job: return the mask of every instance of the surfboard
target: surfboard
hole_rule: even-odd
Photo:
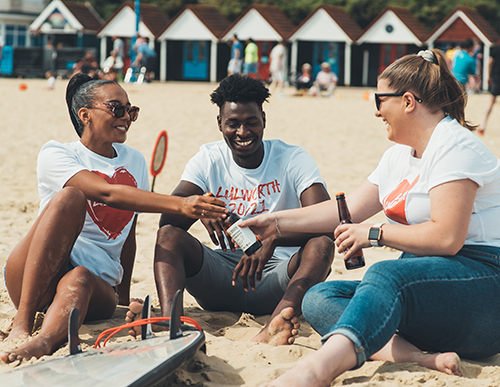
[[[102,348],[96,348],[81,353],[79,339],[74,334],[74,323],[79,319],[76,313],[72,313],[69,332],[70,350],[73,354],[36,363],[2,374],[0,378],[2,387],[13,386],[69,386],[74,387],[85,386],[100,387],[119,386],[138,387],[151,386],[174,371],[193,356],[200,349],[204,349],[205,339],[203,331],[199,330],[188,330],[181,324],[180,313],[172,317],[170,324],[170,335],[150,337],[151,333],[148,328],[142,331],[144,339],[110,345]],[[182,311],[182,294],[177,293],[172,310]],[[144,302],[143,317],[146,310],[150,310],[149,302]]]

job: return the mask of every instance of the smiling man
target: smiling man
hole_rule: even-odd
[[[254,341],[280,345],[293,343],[299,325],[296,317],[300,312],[303,295],[311,286],[326,279],[333,259],[334,246],[330,236],[298,233],[277,235],[262,241],[263,246],[249,257],[226,238],[221,223],[205,218],[201,219],[216,248],[211,249],[189,234],[188,230],[195,220],[187,217],[162,214],[155,252],[154,273],[162,314],[168,317],[173,297],[178,289],[187,289],[204,309],[215,311],[245,312],[257,315],[272,314],[267,324],[255,337]],[[279,140],[262,140],[267,118],[262,106],[269,96],[269,91],[260,81],[236,73],[223,80],[211,96],[211,101],[219,107],[217,123],[224,140],[203,145],[187,165],[179,183],[171,195],[185,196],[210,193],[225,201],[229,210],[236,213],[244,219],[262,213],[307,206],[329,199],[325,184],[314,161],[303,148],[286,144]],[[137,302],[132,304],[129,316],[140,309]]]

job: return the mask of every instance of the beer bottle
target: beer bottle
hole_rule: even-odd
[[[244,252],[248,256],[252,255],[256,251],[262,246],[262,242],[260,241],[249,227],[241,227],[237,224],[242,220],[240,216],[232,212],[228,212],[227,217],[223,221],[223,227],[226,231]]]
[[[340,224],[353,223],[346,203],[345,196],[343,192],[336,194]],[[365,266],[365,262],[363,253],[362,249],[359,249],[350,257],[346,260],[344,260],[345,266],[347,270],[351,270]]]
[[[262,243],[256,236],[250,228],[246,227],[240,227],[237,223],[241,222],[241,217],[235,213],[229,212],[226,217],[223,221],[223,227],[224,229],[238,245],[244,252],[247,256],[251,255],[261,247],[262,247]],[[208,192],[210,193],[204,194],[207,196],[213,196],[213,192]]]

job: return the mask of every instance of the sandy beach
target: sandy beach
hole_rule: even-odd
[[[384,123],[374,116],[375,107],[373,101],[362,98],[369,88],[342,88],[337,89],[333,98],[296,97],[292,88],[285,89],[285,98],[271,97],[270,103],[264,105],[267,117],[266,139],[279,138],[289,143],[303,146],[316,161],[333,197],[339,191],[349,192],[362,182],[376,166],[382,154],[391,144],[387,139]],[[77,136],[70,122],[64,98],[67,81],[57,80],[55,90],[46,89],[46,80],[0,79],[0,233],[0,267],[4,265],[11,250],[25,235],[37,217],[39,203],[36,174],[37,155],[43,144],[52,139],[64,142],[77,141]],[[203,311],[189,293],[184,294],[186,315],[197,320],[205,331],[207,343],[207,354],[199,352],[194,359],[170,376],[164,386],[254,386],[278,376],[290,368],[300,359],[320,347],[320,336],[300,317],[301,329],[294,345],[277,347],[251,342],[251,338],[262,328],[269,316]],[[203,143],[222,139],[216,124],[217,107],[210,103],[209,95],[216,85],[211,83],[153,83],[139,86],[124,84],[131,103],[141,107],[140,117],[130,128],[127,144],[143,153],[149,165],[156,137],[163,130],[168,131],[169,145],[165,167],[156,180],[155,192],[169,194],[177,184],[185,165]],[[451,376],[411,364],[396,364],[378,361],[368,362],[360,369],[347,372],[335,380],[333,385],[382,386],[500,386],[500,354],[480,362],[462,360],[463,377]],[[142,298],[149,293],[152,297],[154,306],[159,310],[152,270],[153,253],[159,214],[140,214],[137,228],[137,252],[130,296]],[[112,319],[83,325],[80,332],[84,350],[92,346],[100,333],[105,329],[123,324],[127,308],[119,306]],[[483,140],[496,155],[500,158],[500,103],[496,103]],[[0,281],[0,331],[8,333],[15,311],[3,281]],[[470,95],[466,111],[468,120],[479,123],[489,94]],[[336,255],[329,279],[361,279],[366,269],[346,272],[340,256]],[[397,258],[398,252],[389,248],[365,249],[365,256],[368,266],[380,260]],[[197,221],[190,231],[205,244],[212,245],[203,225]],[[68,354],[69,350],[66,344],[50,357],[44,357],[38,361]],[[0,374],[13,369],[18,364],[2,365]],[[125,331],[113,341],[130,340]],[[11,348],[13,343],[0,342],[0,350]],[[379,213],[373,221],[381,221],[385,218]],[[19,90],[20,83],[27,84],[27,90]]]

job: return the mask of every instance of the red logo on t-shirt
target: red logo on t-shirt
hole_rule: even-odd
[[[87,202],[87,211],[95,223],[104,234],[110,239],[116,239],[134,216],[134,212],[130,211],[113,208],[101,203],[89,200]],[[110,177],[98,171],[91,171],[101,177],[110,184],[119,184],[137,187],[137,183],[133,176],[123,167],[121,167],[116,169],[115,173]]]
[[[409,224],[406,217],[406,200],[409,192],[415,185],[419,179],[418,175],[415,180],[410,184],[407,179],[403,180],[395,189],[384,198],[383,203],[384,212],[387,217],[401,224]]]

